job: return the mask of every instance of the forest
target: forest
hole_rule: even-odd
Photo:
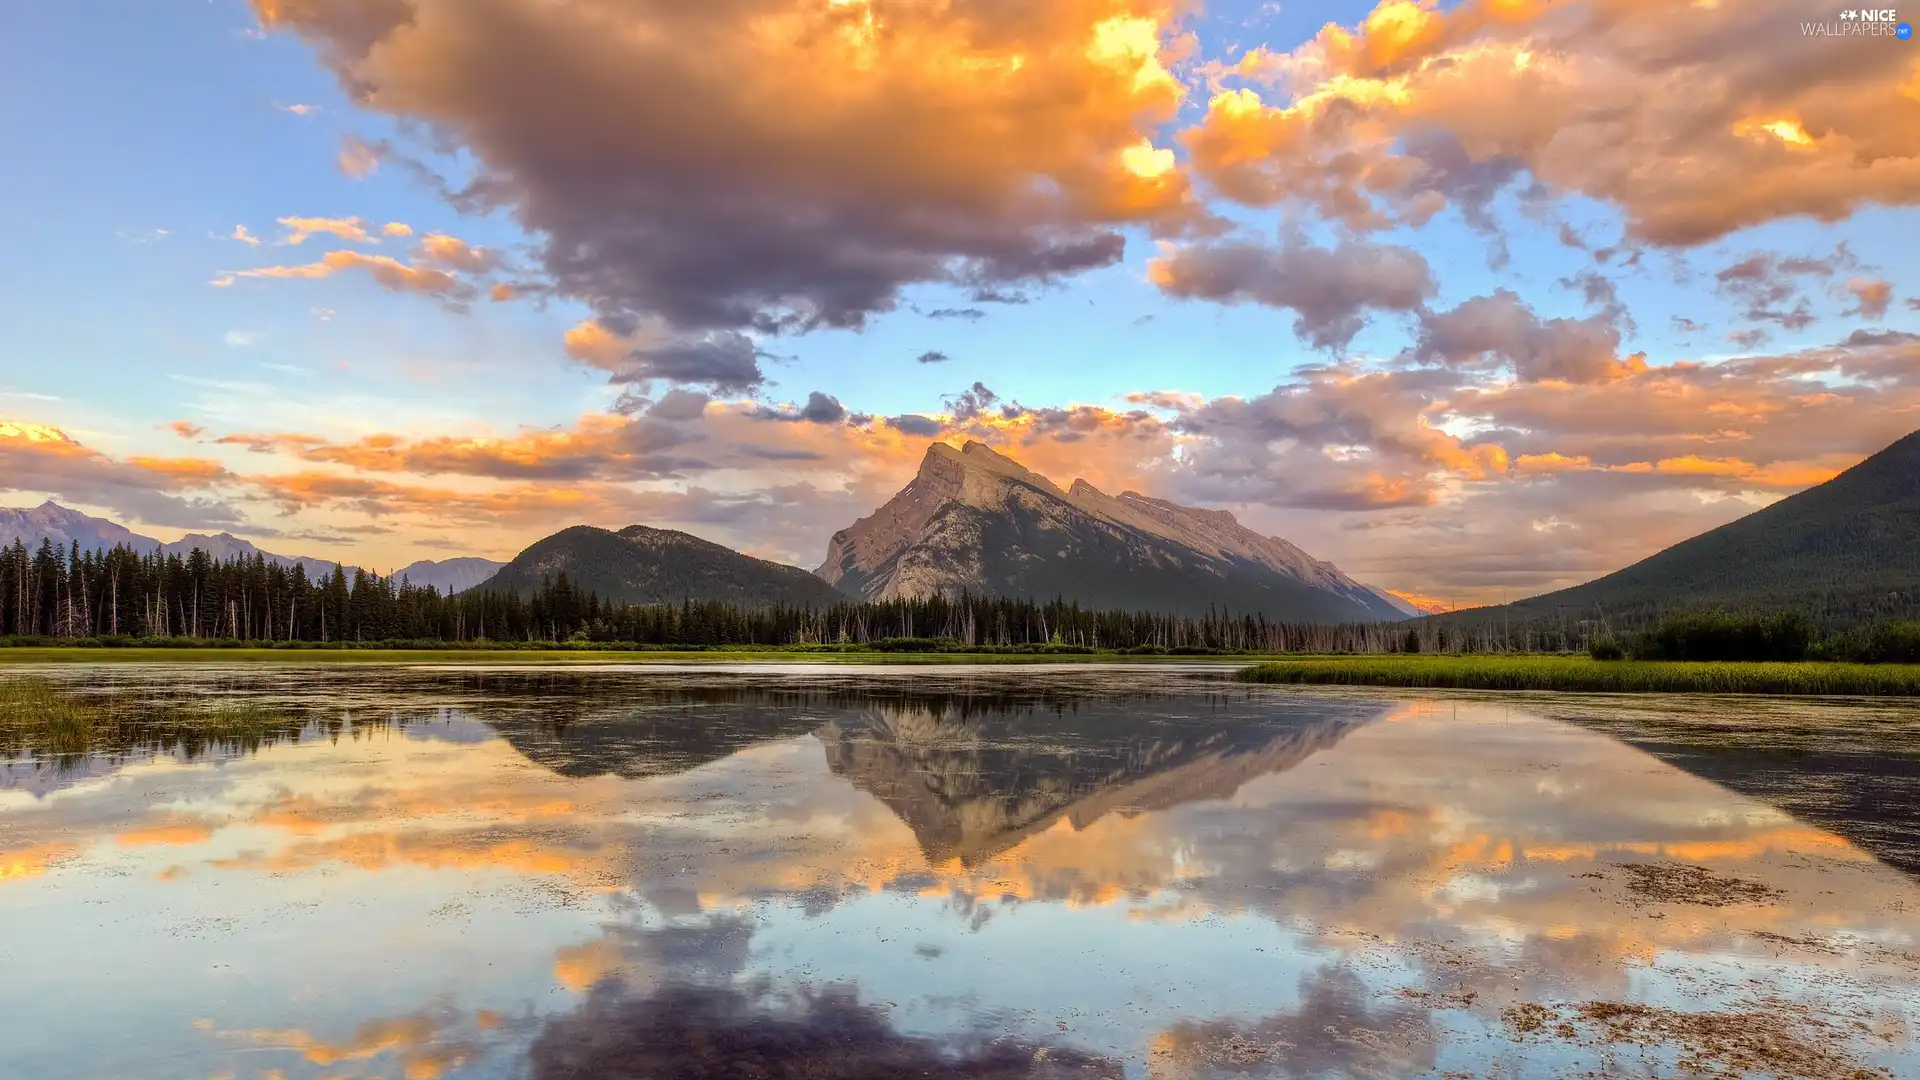
[[[791,648],[933,651],[1196,653],[1591,653],[1595,658],[1920,661],[1920,625],[1884,620],[1822,634],[1801,615],[1683,614],[1621,639],[1596,619],[1570,619],[1557,625],[1507,619],[1499,608],[1478,623],[1428,618],[1402,623],[1313,624],[1221,610],[1203,615],[1088,609],[1075,603],[966,595],[757,608],[707,601],[639,605],[608,603],[559,574],[526,593],[472,590],[454,595],[339,566],[318,578],[258,556],[219,562],[197,548],[189,554],[141,554],[124,547],[98,552],[43,543],[31,552],[19,541],[0,551],[0,644],[215,645],[368,647]]]
[[[1406,647],[1406,631],[1390,624],[1331,626],[1286,623],[1223,611],[1201,617],[1087,609],[1062,600],[1047,602],[959,595],[895,601],[756,608],[690,600],[662,605],[614,605],[572,585],[563,573],[526,594],[472,591],[451,596],[366,572],[335,569],[317,579],[258,557],[219,562],[197,549],[187,555],[142,555],[124,547],[98,552],[43,543],[32,552],[18,540],[0,554],[0,638],[19,644],[42,641],[192,645],[207,642],[254,644],[545,644],[719,647],[846,646],[906,650],[943,646],[978,649],[1179,651],[1388,651]]]

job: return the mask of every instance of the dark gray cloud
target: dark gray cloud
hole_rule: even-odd
[[[977,321],[986,317],[986,312],[978,308],[942,308],[924,312],[925,317],[938,320],[955,319],[970,321]]]
[[[917,357],[917,362],[921,364],[932,364],[949,362],[952,358],[946,353],[935,350],[930,350]]]
[[[1249,302],[1296,312],[1295,333],[1317,348],[1343,349],[1365,325],[1369,311],[1417,311],[1438,291],[1428,264],[1419,253],[1408,248],[1347,239],[1330,248],[1317,247],[1294,235],[1277,247],[1249,240],[1220,240],[1177,249],[1152,263],[1149,276],[1164,292],[1177,297],[1235,304]]]
[[[1674,316],[1671,320],[1671,327],[1675,333],[1696,333],[1706,329],[1705,324],[1686,317]]]
[[[1628,309],[1619,296],[1616,286],[1610,278],[1593,270],[1583,270],[1569,277],[1560,279],[1559,287],[1579,292],[1589,308],[1605,313],[1627,334],[1636,333],[1637,328]]]
[[[798,409],[777,409],[761,407],[752,414],[758,418],[784,422],[838,423],[848,419],[849,413],[838,399],[818,391],[814,391],[809,394],[807,402]]]
[[[1740,304],[1744,318],[1760,323],[1769,323],[1790,331],[1803,329],[1817,320],[1807,286],[1809,282],[1828,282],[1840,273],[1859,268],[1860,262],[1845,243],[1840,243],[1830,257],[1784,257],[1772,252],[1753,252],[1715,273],[1716,290]],[[1766,339],[1764,333],[1755,338],[1753,327],[1744,334],[1756,344]]]
[[[908,414],[886,418],[886,423],[903,434],[919,437],[931,437],[939,435],[942,429],[939,422],[926,416],[915,414]]]
[[[975,303],[990,303],[1010,305],[1025,305],[1031,303],[1031,295],[1025,291],[990,287],[978,287],[971,292],[970,299]]]
[[[976,419],[984,415],[1000,402],[999,395],[977,380],[966,391],[941,399],[948,413],[956,422],[965,423]]]
[[[676,337],[663,342],[639,344],[618,361],[608,366],[611,382],[642,386],[657,382],[710,388],[717,393],[750,393],[766,382],[759,362],[764,354],[747,335],[733,331],[713,331],[697,335]]]
[[[533,1080],[585,1077],[671,1077],[700,1080],[753,1076],[768,1080],[885,1080],[906,1076],[972,1080],[1123,1080],[1123,1064],[1062,1046],[1048,1046],[1009,1037],[941,1041],[897,1032],[883,1007],[860,1002],[857,991],[845,985],[778,993],[763,979],[741,985],[671,985],[647,995],[629,995],[616,985],[602,984],[573,1012],[558,1014],[547,1021],[528,1051]]]
[[[1471,298],[1449,311],[1422,313],[1417,345],[1406,355],[1417,362],[1470,370],[1491,364],[1509,366],[1522,381],[1556,379],[1578,383],[1605,380],[1620,370],[1620,331],[1609,314],[1580,319],[1559,318],[1543,320],[1516,294],[1503,288],[1488,296]]]
[[[647,409],[647,417],[666,421],[683,421],[697,419],[704,415],[705,410],[711,399],[709,395],[682,389],[674,389],[669,391]]]

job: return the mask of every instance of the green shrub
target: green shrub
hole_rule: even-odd
[[[1653,661],[1713,661],[1790,662],[1808,659],[1813,639],[1811,626],[1806,616],[1796,611],[1770,615],[1740,615],[1710,612],[1698,612],[1669,617],[1636,637],[1628,650],[1634,659]]]
[[[1612,633],[1601,633],[1593,636],[1589,641],[1588,652],[1591,659],[1598,661],[1618,661],[1626,658],[1626,649]]]

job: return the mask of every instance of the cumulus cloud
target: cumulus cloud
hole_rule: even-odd
[[[1249,240],[1218,240],[1190,246],[1169,246],[1148,267],[1149,280],[1171,296],[1227,303],[1251,302],[1296,312],[1295,333],[1318,348],[1343,349],[1363,327],[1371,311],[1415,311],[1438,291],[1426,259],[1409,248],[1346,239],[1329,248],[1315,246],[1293,235],[1277,247]]]
[[[1802,214],[1831,222],[1870,204],[1920,204],[1920,100],[1907,51],[1867,47],[1858,40],[1802,36],[1796,23],[1811,17],[1800,0],[1744,0],[1740,3],[1652,4],[1605,0],[1472,0],[1448,7],[1384,0],[1357,26],[1328,25],[1312,40],[1268,67],[1285,72],[1278,91],[1224,87],[1212,97],[1203,120],[1182,135],[1197,172],[1227,197],[1252,205],[1300,205],[1357,230],[1423,222],[1444,204],[1473,217],[1516,169],[1549,192],[1581,194],[1619,208],[1635,241],[1666,245],[1696,245],[1752,225]]]
[[[1177,232],[1205,218],[1182,171],[1150,136],[1177,113],[1185,91],[1162,61],[1177,44],[1175,0],[1072,0],[1049,4],[918,5],[766,0],[689,7],[674,3],[538,5],[440,0],[255,2],[263,26],[302,36],[361,105],[426,125],[439,144],[471,150],[479,175],[455,198],[469,208],[510,208],[525,227],[546,239],[540,257],[558,292],[588,302],[601,317],[663,317],[681,332],[853,327],[897,306],[902,287],[944,281],[988,292],[1108,265],[1120,258],[1127,224]],[[356,141],[350,171],[364,174],[382,155]]]
[[[1503,289],[1486,296],[1472,298],[1447,311],[1422,313],[1417,343],[1409,356],[1415,361],[1469,369],[1491,363],[1509,366],[1519,380],[1532,382],[1551,379],[1580,383],[1604,381],[1646,369],[1644,356],[1619,357],[1621,334],[1610,313],[1579,319],[1542,319],[1515,293]]]
[[[760,408],[752,414],[760,418],[779,421],[827,424],[838,423],[848,418],[849,412],[838,399],[818,391],[809,393],[806,403],[798,408]]]
[[[952,358],[946,353],[935,350],[929,350],[919,355],[916,359],[918,364],[933,364],[950,362]]]

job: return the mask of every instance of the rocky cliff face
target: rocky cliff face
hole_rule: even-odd
[[[845,592],[880,600],[959,591],[1050,600],[1058,595],[1090,606],[1195,613],[1214,608],[1302,621],[1366,621],[1405,618],[1407,609],[1284,540],[1261,535],[1239,524],[1230,513],[1190,508],[1130,492],[1112,497],[1079,479],[1066,491],[978,442],[957,450],[944,444],[932,445],[914,481],[880,509],[834,536],[818,575]]]

